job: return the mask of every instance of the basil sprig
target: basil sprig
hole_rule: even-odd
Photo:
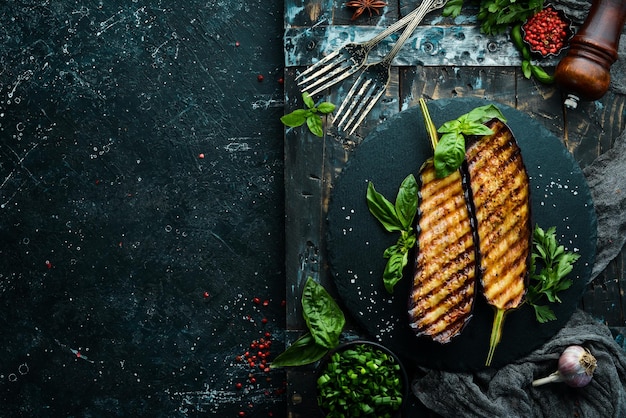
[[[345,324],[345,317],[340,308],[324,287],[309,277],[305,284],[302,295],[302,312],[309,331],[298,339],[272,361],[271,368],[291,366],[300,366],[318,361],[330,350],[338,346],[339,338]]]
[[[306,123],[311,133],[319,137],[323,137],[323,122],[320,115],[325,115],[334,111],[335,105],[329,102],[323,102],[318,105],[316,105],[313,99],[307,92],[302,94],[303,101],[306,108],[301,109],[297,109],[288,114],[284,115],[280,119],[283,124],[289,127],[298,127]]]
[[[382,256],[388,260],[383,275],[384,286],[389,293],[393,293],[393,288],[402,278],[403,269],[408,263],[408,252],[416,244],[416,236],[412,226],[417,211],[418,201],[418,187],[417,182],[413,174],[409,174],[401,184],[394,205],[381,194],[376,191],[373,183],[369,181],[366,198],[369,210],[388,232],[400,232],[400,236],[395,244],[387,248]]]
[[[494,118],[496,118],[506,123],[506,119],[499,109],[495,106],[491,104],[476,108],[454,120],[449,121],[445,123],[437,130],[441,135],[434,151],[434,164],[437,177],[442,178],[447,176],[457,170],[461,165],[465,157],[465,136],[472,135],[490,135],[493,133],[491,129],[484,125],[484,123]]]

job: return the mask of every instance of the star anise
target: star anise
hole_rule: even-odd
[[[366,11],[368,11],[371,18],[374,11],[376,14],[380,15],[380,11],[378,9],[388,5],[384,1],[376,0],[351,0],[346,3],[346,6],[350,7],[357,8],[352,17],[351,20],[355,20],[362,14]]]

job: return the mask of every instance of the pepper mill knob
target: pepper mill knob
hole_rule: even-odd
[[[620,34],[626,19],[626,0],[594,0],[587,18],[578,32],[570,42],[570,48],[567,54],[558,64],[555,73],[556,84],[569,95],[563,104],[570,108],[576,108],[579,100],[593,101],[602,97],[608,89],[610,84],[610,67],[617,59]]]

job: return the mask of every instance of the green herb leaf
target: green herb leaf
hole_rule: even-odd
[[[465,158],[465,136],[472,135],[484,136],[492,134],[492,130],[483,124],[492,119],[497,118],[506,123],[506,118],[496,106],[491,104],[478,107],[463,115],[454,120],[449,121],[444,124],[436,131],[443,134],[436,145],[434,151],[434,164],[437,177],[441,178],[447,176],[458,169],[461,165]]]
[[[537,321],[540,323],[544,323],[558,319],[557,318],[553,311],[546,305],[533,305]]]
[[[472,110],[465,115],[463,115],[467,121],[472,122],[484,123],[490,120],[495,118],[500,120],[504,123],[508,122],[505,117],[499,109],[493,104],[488,105],[481,106]],[[466,131],[462,133],[467,134]]]
[[[306,106],[310,109],[316,108],[315,107],[315,103],[311,96],[307,93],[306,92],[302,94],[303,101],[305,105]]]
[[[543,8],[543,0],[529,0],[525,1],[513,0],[480,0],[477,17],[481,24],[481,32],[491,35],[501,33],[507,29],[510,25],[517,23],[522,23],[530,16]]]
[[[300,126],[306,122],[307,110],[301,109],[297,109],[292,112],[288,114],[281,117],[280,119],[283,124],[290,127],[296,127]]]
[[[319,114],[326,114],[331,112],[335,109],[335,105],[329,102],[324,102],[316,107],[312,97],[307,93],[303,93],[302,96],[306,108],[294,110],[290,113],[283,116],[280,119],[283,124],[289,127],[297,127],[306,123],[311,133],[319,137],[323,137],[323,121]]]
[[[308,327],[316,343],[321,346],[330,349],[338,345],[339,341],[339,337],[345,324],[345,318],[341,310],[334,300],[322,286],[309,277],[303,290],[302,300],[303,316]]]
[[[460,167],[465,157],[465,139],[462,134],[452,133],[446,133],[441,136],[437,145],[434,151],[434,164],[437,177],[442,178],[449,175]]]
[[[561,303],[559,293],[571,287],[572,281],[566,277],[573,269],[574,263],[580,258],[579,254],[565,251],[564,247],[558,244],[556,237],[556,228],[552,227],[545,231],[537,225],[533,233],[533,252],[531,256],[531,282],[527,293],[526,300],[535,310],[537,320],[541,323],[557,318],[548,306],[543,305],[544,301],[552,303]]]
[[[368,209],[379,221],[388,232],[398,231],[401,233],[396,243],[385,250],[383,257],[388,259],[383,275],[383,282],[387,291],[392,294],[394,286],[402,279],[404,267],[408,264],[408,252],[416,244],[416,238],[413,228],[413,222],[417,212],[418,200],[418,186],[414,174],[409,174],[401,184],[394,205],[381,194],[376,191],[372,182],[368,183],[367,198]]]
[[[403,229],[403,225],[396,212],[395,205],[390,202],[381,194],[376,191],[373,183],[369,181],[366,198],[369,210],[379,221],[387,231],[391,232],[396,231],[400,231]]]
[[[327,114],[332,112],[334,111],[336,107],[333,103],[328,102],[324,102],[317,106],[318,111],[323,114]]]
[[[391,253],[383,274],[383,281],[385,288],[387,292],[392,293],[395,286],[403,277],[403,271],[404,267],[408,264],[408,252],[397,251],[392,253]]]
[[[300,366],[316,362],[322,358],[329,350],[317,344],[311,333],[306,333],[299,338],[271,362],[270,368],[274,368],[294,366]]]
[[[312,115],[308,117],[307,116],[306,121],[307,125],[311,133],[319,137],[323,137],[323,123],[321,117],[317,115]]]
[[[442,12],[443,16],[448,17],[453,17],[451,18],[457,17],[460,15],[463,3],[463,0],[449,0],[446,4]]]
[[[409,174],[402,182],[397,195],[395,203],[395,211],[400,222],[404,230],[411,229],[414,218],[417,211],[418,199],[418,187],[417,182],[413,174]]]

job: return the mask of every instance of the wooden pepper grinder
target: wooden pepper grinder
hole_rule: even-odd
[[[567,54],[558,64],[555,73],[555,79],[558,86],[569,95],[564,104],[570,108],[575,109],[579,99],[591,101],[598,99],[604,95],[609,88],[610,80],[610,67],[616,61],[620,35],[626,18],[626,0],[594,0],[587,18],[578,32],[570,42],[570,48]]]

